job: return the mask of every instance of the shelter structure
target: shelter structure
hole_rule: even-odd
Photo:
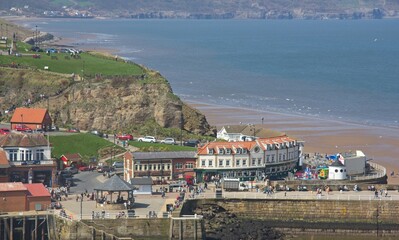
[[[131,208],[134,202],[134,198],[133,194],[134,188],[131,184],[127,182],[122,179],[117,175],[113,175],[112,177],[107,180],[102,184],[93,190],[96,191],[96,202],[100,204],[107,209],[120,209]],[[127,193],[127,198],[123,198],[122,193]],[[112,195],[117,194],[116,198]]]
[[[130,181],[131,183],[134,187],[135,188],[134,193],[137,194],[152,194],[152,179],[143,177],[144,178],[132,178]]]
[[[339,160],[335,160],[329,167],[329,172],[328,179],[333,180],[343,180],[347,178],[347,175],[346,168]]]

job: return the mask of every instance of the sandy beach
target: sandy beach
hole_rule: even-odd
[[[206,116],[208,121],[211,125],[219,127],[225,125],[254,124],[257,126],[280,131],[305,142],[305,152],[310,153],[334,154],[358,150],[362,150],[369,159],[386,167],[388,175],[394,170],[396,176],[388,178],[388,184],[399,184],[399,164],[398,160],[399,152],[399,129],[383,128],[329,120],[324,120],[310,117],[259,111],[249,109],[237,108],[213,105],[185,100],[188,104],[202,112]],[[262,126],[262,117],[264,119]]]

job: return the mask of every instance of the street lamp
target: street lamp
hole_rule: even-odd
[[[81,197],[80,201],[81,199],[80,204],[80,220],[82,220],[82,207],[83,199],[83,195],[81,195]]]
[[[264,123],[264,117],[261,118],[262,124],[263,126]]]
[[[182,136],[183,128],[183,114],[181,111],[180,122],[180,145],[183,146]]]

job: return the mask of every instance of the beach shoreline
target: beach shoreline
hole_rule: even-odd
[[[323,119],[311,116],[304,116],[286,113],[279,113],[241,107],[234,107],[210,104],[189,99],[183,99],[184,102],[198,110],[204,114],[210,124],[216,126],[246,124],[255,124],[262,127],[283,132],[290,136],[294,137],[305,142],[305,153],[312,153],[332,154],[358,150],[362,150],[368,158],[382,165],[387,168],[387,175],[394,170],[395,176],[387,178],[390,184],[399,184],[399,176],[396,178],[396,173],[399,173],[399,164],[396,157],[399,156],[399,129],[386,127],[371,126],[348,122],[329,119]],[[117,54],[118,50],[101,47],[101,48],[89,44],[84,46],[75,46],[85,50],[99,52],[104,54],[113,55]],[[57,45],[69,45],[73,46],[74,38],[63,38],[50,44]],[[28,18],[19,17],[9,20],[15,24],[28,21],[36,21],[41,18]],[[93,37],[89,33],[87,37]]]
[[[185,102],[205,115],[209,123],[213,126],[219,127],[228,125],[251,124],[255,124],[256,126],[279,131],[305,142],[304,152],[309,153],[332,154],[348,152],[353,152],[357,150],[363,151],[368,159],[381,165],[387,169],[388,181],[389,184],[399,184],[399,166],[396,156],[399,156],[399,142],[397,138],[399,131],[394,129],[379,127],[374,127],[358,124],[334,121],[322,120],[305,116],[296,116],[294,115],[240,108],[229,107],[192,101],[186,99]],[[393,177],[389,177],[392,170],[395,173]]]

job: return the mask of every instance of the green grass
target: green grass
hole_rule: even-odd
[[[42,52],[39,53],[29,52],[30,46],[18,42],[18,47],[23,57],[0,55],[0,65],[9,66],[13,63],[30,68],[43,70],[46,65],[48,67],[49,71],[54,72],[68,74],[74,73],[79,75],[90,76],[95,76],[96,74],[100,74],[104,76],[126,76],[141,75],[144,73],[144,69],[137,65],[130,62],[125,62],[121,60],[116,61],[108,57],[102,57],[88,53],[84,53],[80,54],[80,59],[76,59],[65,53],[52,53],[50,56]],[[40,54],[40,58],[33,58],[32,54]]]
[[[83,158],[87,160],[92,157],[99,158],[101,150],[108,149],[115,147],[115,152],[119,153],[124,151],[124,149],[104,139],[94,135],[87,133],[81,133],[77,134],[73,134],[60,136],[50,136],[50,142],[53,148],[52,151],[53,156],[59,158],[62,154],[75,153],[79,153]]]
[[[129,145],[131,145],[140,149],[140,151],[146,152],[153,151],[197,151],[197,148],[185,146],[173,145],[157,143],[150,143],[134,141],[129,141]]]

